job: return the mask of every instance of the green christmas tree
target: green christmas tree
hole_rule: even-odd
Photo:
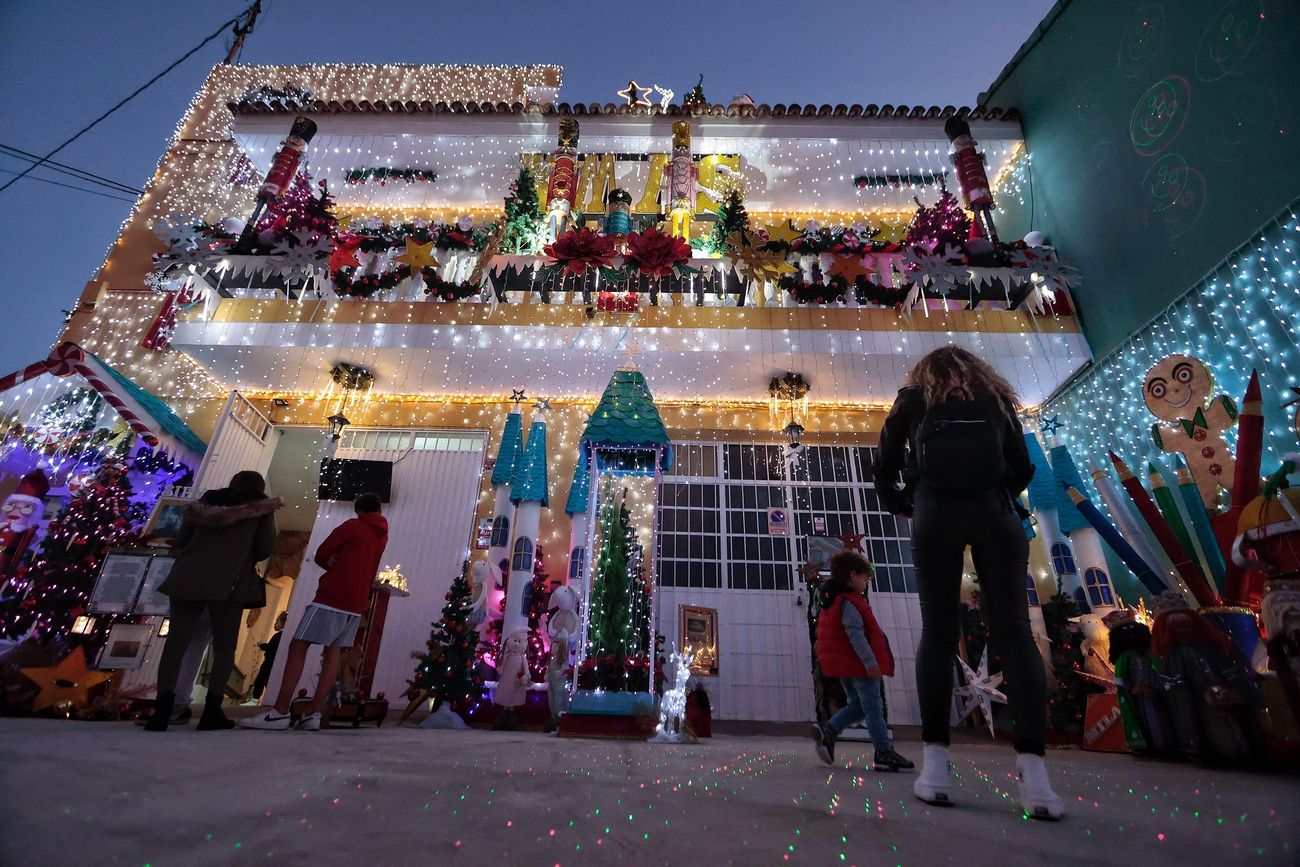
[[[1062,591],[1058,583],[1057,593],[1042,606],[1046,634],[1051,643],[1051,665],[1056,684],[1048,696],[1049,725],[1057,731],[1078,731],[1082,728],[1087,694],[1098,691],[1079,675],[1083,668],[1083,656],[1080,646],[1081,634],[1070,618],[1079,616],[1080,612],[1073,598]]]
[[[749,217],[744,205],[742,194],[739,189],[731,189],[719,205],[716,212],[717,218],[711,233],[709,247],[712,252],[719,253],[724,251],[733,232],[739,232],[742,239],[747,241],[750,227]]]
[[[607,493],[600,517],[601,544],[597,556],[588,631],[588,656],[595,658],[602,667],[621,667],[627,655],[630,622],[629,617],[628,532],[629,514],[626,508],[626,488],[620,501],[616,502],[612,492]]]
[[[543,216],[536,190],[536,183],[528,167],[521,167],[518,177],[510,186],[510,193],[505,200],[505,219],[502,240],[502,252],[508,254],[528,254],[537,251],[539,239],[539,230]]]
[[[453,582],[447,594],[441,618],[433,623],[426,652],[419,654],[415,675],[409,682],[414,690],[428,690],[437,700],[437,704],[449,703],[453,709],[462,713],[482,691],[483,683],[477,664],[478,632],[468,623],[471,590],[468,578],[469,561],[465,561],[461,574]]]
[[[132,502],[133,491],[123,464],[116,459],[108,459],[98,468],[92,481],[78,491],[65,509],[49,526],[39,550],[28,567],[19,571],[0,610],[0,635],[18,637],[34,627],[38,635],[62,637],[68,633],[76,617],[84,613],[102,561],[110,549],[139,543],[137,530],[145,517],[144,506]],[[90,645],[96,649],[106,637],[106,619],[100,619],[105,630],[90,637]]]
[[[701,73],[696,85],[683,97],[683,107],[692,110],[706,108],[708,107],[708,101],[704,93],[702,86],[703,75]]]

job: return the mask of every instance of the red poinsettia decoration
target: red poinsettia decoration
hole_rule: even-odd
[[[589,228],[584,228],[577,230],[571,230],[558,237],[555,242],[545,247],[544,253],[573,275],[582,276],[589,268],[609,267],[615,252],[614,240],[598,234]]]
[[[652,227],[639,234],[632,234],[627,237],[628,252],[626,258],[627,264],[633,266],[642,274],[654,277],[671,276],[676,266],[684,264],[691,258],[691,247],[683,240],[675,236],[664,234]]]

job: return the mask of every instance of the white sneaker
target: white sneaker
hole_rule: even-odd
[[[288,714],[280,715],[272,708],[264,713],[255,715],[249,718],[243,719],[238,722],[239,728],[284,731],[289,730],[291,720]]]
[[[321,727],[321,714],[318,712],[302,717],[294,727],[297,731],[318,731]]]
[[[1044,758],[1035,754],[1017,753],[1017,768],[1019,780],[1021,809],[1030,818],[1054,820],[1059,819],[1064,815],[1064,806],[1062,801],[1051,788],[1047,775]]]
[[[946,744],[923,744],[922,769],[913,786],[915,797],[927,803],[937,806],[953,806],[949,796],[953,781],[950,768],[950,751]]]

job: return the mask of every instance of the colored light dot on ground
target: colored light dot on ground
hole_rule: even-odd
[[[1161,841],[1164,841],[1165,837],[1166,836],[1162,833],[1157,833],[1157,839]]]

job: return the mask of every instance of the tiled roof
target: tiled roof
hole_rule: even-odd
[[[198,456],[202,456],[207,447],[206,443],[163,401],[134,382],[94,355],[87,353],[88,358],[94,359],[124,392],[144,409],[158,425],[162,433],[170,437]]]
[[[549,507],[548,484],[548,472],[546,454],[546,425],[543,420],[535,419],[530,426],[527,442],[520,460],[516,464],[511,484],[511,502],[517,505],[525,501],[539,502],[543,507]]]
[[[590,466],[588,452],[584,449],[580,449],[566,503],[565,510],[570,517],[587,512],[589,506],[590,484]]]
[[[766,104],[735,106],[712,105],[695,109],[671,104],[668,108],[592,103],[559,103],[543,106],[501,102],[444,102],[388,100],[314,100],[307,102],[274,99],[269,100],[248,100],[227,104],[235,115],[318,114],[536,114],[564,116],[637,116],[761,118],[799,117],[803,118],[922,119],[944,119],[958,114],[974,120],[1005,121],[1020,120],[1016,109],[892,105]]]
[[[1043,451],[1036,435],[1030,432],[1024,432],[1024,438],[1031,462],[1036,469],[1028,488],[1031,509],[1037,511],[1057,508],[1056,490],[1059,485],[1055,480],[1052,468]]]
[[[513,411],[508,414],[499,445],[496,460],[491,477],[492,485],[510,484],[522,450],[522,422],[520,412]]]
[[[619,370],[614,373],[588,423],[582,438],[584,446],[614,446],[629,449],[650,449],[663,446],[663,468],[671,467],[671,439],[666,430],[643,373],[638,370]],[[642,462],[638,457],[627,466],[628,470],[638,467],[637,472],[646,472],[653,463],[652,457]]]

